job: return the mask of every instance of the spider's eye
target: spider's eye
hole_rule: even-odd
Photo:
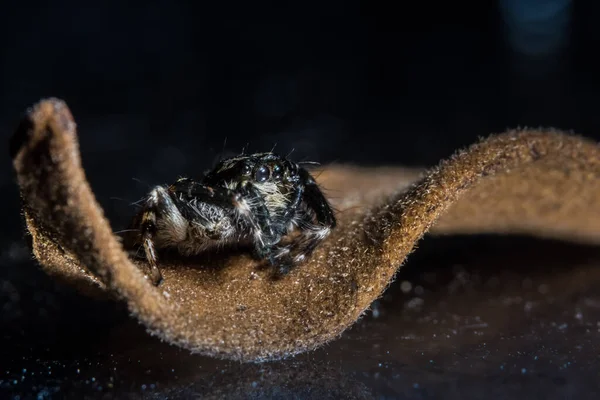
[[[283,176],[283,169],[280,164],[275,164],[272,168],[272,178],[275,180],[281,180],[281,179]]]
[[[270,171],[267,166],[263,165],[262,165],[256,169],[255,176],[255,180],[260,183],[260,182],[264,182],[268,180],[270,175]]]
[[[244,164],[242,167],[241,171],[242,175],[247,176],[251,174],[252,170],[251,166],[247,165],[249,164]]]

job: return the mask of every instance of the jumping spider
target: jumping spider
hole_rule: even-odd
[[[156,186],[143,202],[143,207],[132,223],[135,233],[135,243],[142,246],[151,269],[150,279],[157,286],[163,278],[157,264],[156,249],[175,248],[180,254],[187,255],[197,254],[207,249],[233,243],[245,243],[251,245],[257,258],[267,261],[278,268],[279,273],[285,274],[295,265],[305,260],[337,224],[331,206],[308,171],[296,163],[269,152],[235,157],[221,161],[198,182],[188,178],[180,178],[170,186]],[[295,232],[295,236],[287,236]]]

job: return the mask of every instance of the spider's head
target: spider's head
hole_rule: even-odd
[[[204,183],[210,185],[218,185],[224,183],[230,186],[240,182],[248,181],[257,184],[274,183],[274,184],[295,182],[298,176],[298,165],[280,156],[270,152],[239,156],[223,160],[217,164],[215,168],[205,176]]]

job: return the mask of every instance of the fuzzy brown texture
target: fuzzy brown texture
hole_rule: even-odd
[[[554,131],[528,130],[512,131],[486,139],[457,154],[422,176],[418,171],[399,168],[367,168],[336,166],[325,168],[318,178],[337,211],[338,226],[307,263],[296,268],[282,279],[272,280],[270,270],[261,268],[247,254],[232,254],[216,258],[201,256],[185,259],[161,258],[164,283],[156,288],[143,276],[148,267],[139,261],[132,262],[113,233],[86,180],[81,164],[74,122],[66,105],[57,99],[41,101],[32,109],[16,133],[11,145],[28,228],[33,240],[33,251],[45,270],[81,287],[95,287],[117,296],[127,302],[130,310],[152,333],[169,342],[202,354],[244,361],[259,361],[286,357],[315,348],[335,338],[356,321],[375,299],[379,297],[420,238],[436,223],[433,233],[483,232],[524,233],[591,243],[600,243],[600,147],[583,138]]]

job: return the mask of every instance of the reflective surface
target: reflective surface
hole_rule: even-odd
[[[594,398],[597,394],[598,353],[600,340],[600,296],[597,289],[600,281],[600,249],[529,238],[492,236],[453,237],[427,237],[383,297],[362,320],[340,338],[321,349],[283,362],[252,364],[231,363],[193,355],[150,337],[115,303],[85,298],[52,283],[43,275],[34,274],[38,286],[45,289],[11,298],[10,284],[3,282],[1,293],[5,300],[2,328],[3,335],[1,392],[26,398],[87,395],[93,398],[111,397],[188,398],[193,397],[270,398],[479,398],[492,394],[497,398]],[[21,268],[31,274],[33,266],[23,261]]]

